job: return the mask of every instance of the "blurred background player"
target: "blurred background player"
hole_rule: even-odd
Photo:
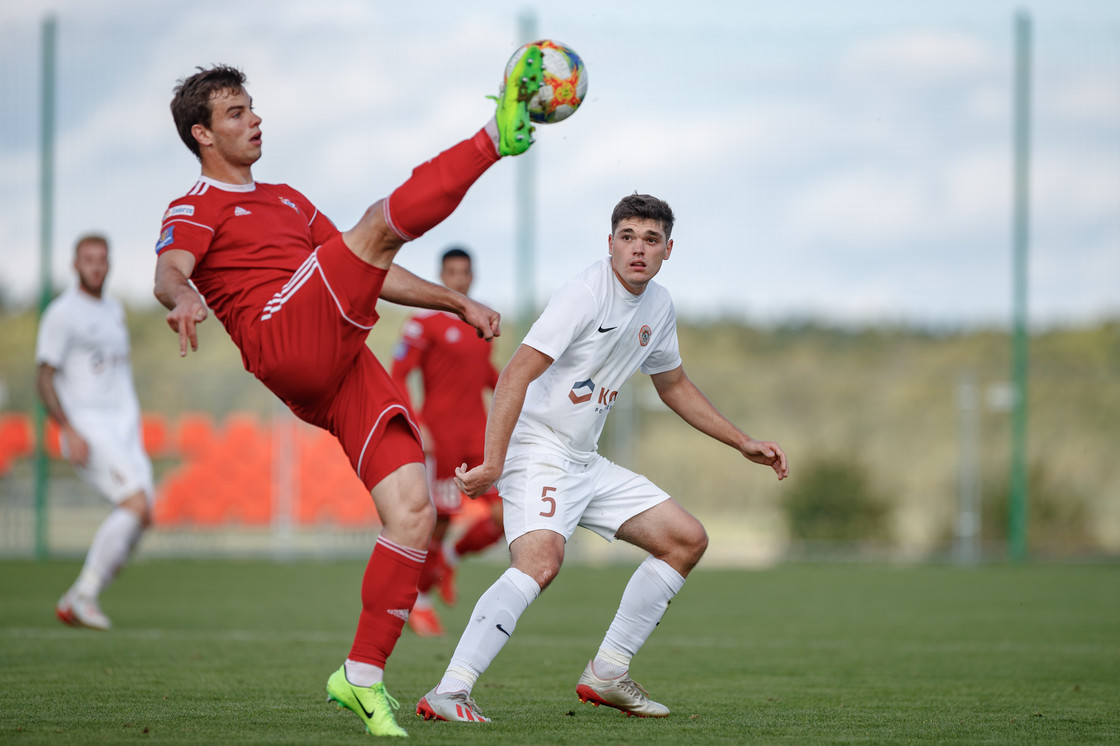
[[[349,655],[326,682],[327,699],[354,712],[372,735],[407,737],[394,718],[399,705],[384,687],[384,669],[412,609],[435,522],[418,429],[395,383],[366,344],[379,300],[457,313],[487,340],[499,333],[499,314],[451,289],[420,279],[392,262],[398,250],[450,216],[476,180],[503,156],[523,153],[532,144],[528,102],[541,86],[541,48],[531,44],[510,69],[494,116],[478,132],[419,165],[389,196],[371,203],[355,226],[343,233],[298,190],[286,184],[256,183],[251,168],[262,157],[262,119],[254,110],[242,71],[225,65],[202,69],[177,84],[170,108],[183,144],[199,159],[202,173],[186,195],[170,202],[158,239],[154,294],[169,311],[165,319],[178,336],[180,356],[198,347],[197,325],[213,311],[241,352],[244,365],[299,418],[334,434],[370,494],[382,524],[361,582],[361,610]],[[328,116],[323,119],[324,138],[340,123]]]
[[[486,392],[493,390],[499,374],[491,361],[492,344],[478,337],[473,328],[451,313],[432,311],[415,314],[404,325],[402,338],[395,352],[391,373],[405,398],[409,399],[408,378],[415,369],[420,371],[423,399],[418,413],[428,467],[430,488],[438,517],[418,588],[418,599],[409,618],[409,625],[419,636],[438,636],[444,633],[429,593],[437,583],[444,603],[455,603],[454,573],[459,557],[486,549],[502,537],[500,496],[494,488],[478,498],[487,502],[488,512],[476,520],[456,542],[443,545],[451,517],[460,511],[462,494],[454,483],[454,469],[465,463],[472,466],[483,462],[486,419]],[[439,280],[447,287],[467,296],[473,281],[472,257],[465,249],[453,247],[443,253]]]
[[[128,559],[151,520],[153,492],[152,466],[142,444],[140,408],[132,377],[129,336],[122,304],[102,293],[110,265],[108,240],[103,236],[90,234],[78,239],[73,258],[78,281],[49,304],[42,317],[37,338],[37,390],[49,416],[59,425],[62,451],[84,481],[116,506],[96,532],[78,578],[57,604],[56,615],[65,624],[105,630],[112,624],[99,605],[99,596]]]

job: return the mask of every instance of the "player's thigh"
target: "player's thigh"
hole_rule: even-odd
[[[154,494],[153,475],[150,461],[137,440],[128,438],[117,433],[94,433],[87,436],[90,447],[89,458],[86,465],[78,468],[79,475],[92,487],[116,506],[139,493],[143,494],[150,505]]]
[[[574,532],[592,493],[586,465],[573,462],[547,451],[535,450],[520,453],[507,460],[505,469],[497,484],[503,503],[503,521],[507,542],[511,543],[519,537],[531,531],[548,530],[560,535],[566,541]]]
[[[702,524],[674,500],[668,499],[627,519],[618,529],[615,537],[639,547],[656,556],[669,556],[682,553],[699,556],[707,546],[707,536]]]

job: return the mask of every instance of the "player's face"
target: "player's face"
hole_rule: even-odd
[[[473,276],[470,259],[459,257],[450,257],[443,262],[441,272],[441,281],[445,286],[462,294],[467,295],[473,281]]]
[[[660,221],[645,219],[625,219],[619,222],[614,233],[607,239],[613,272],[630,293],[637,295],[642,293],[649,281],[657,275],[663,262],[668,259],[674,242],[668,238]]]
[[[77,247],[74,262],[74,267],[79,279],[80,287],[94,297],[100,297],[107,274],[109,270],[108,247],[99,241],[85,241]]]
[[[209,149],[214,156],[236,168],[248,168],[260,158],[262,150],[261,118],[252,111],[252,99],[245,90],[235,92],[227,90],[215,93],[210,100],[211,114],[211,129],[194,126],[202,131],[196,134],[204,150]]]

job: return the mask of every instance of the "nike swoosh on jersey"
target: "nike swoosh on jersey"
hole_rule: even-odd
[[[614,326],[605,328],[600,325],[597,330],[600,333],[605,333],[613,330],[617,328],[617,326]]]

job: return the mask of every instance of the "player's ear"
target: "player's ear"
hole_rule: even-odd
[[[668,239],[665,252],[664,260],[668,260],[670,256],[673,246],[673,239]]]
[[[201,124],[197,123],[191,126],[191,133],[200,146],[203,146],[212,144],[212,136],[208,129]]]
[[[613,234],[608,234],[608,255],[613,256]]]

